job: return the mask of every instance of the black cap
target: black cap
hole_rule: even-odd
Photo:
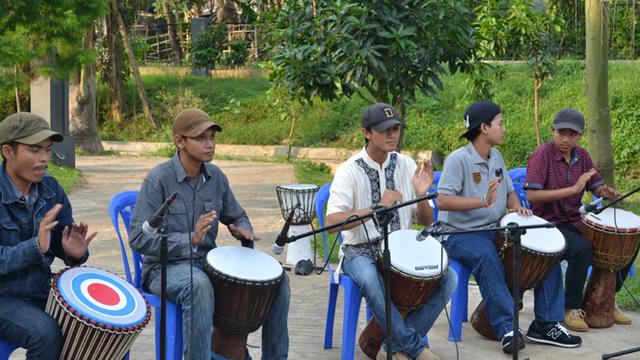
[[[500,107],[496,104],[491,101],[487,100],[479,100],[470,105],[464,112],[464,120],[467,130],[465,133],[460,136],[460,138],[464,137],[472,130],[476,128],[482,124],[493,119],[497,115],[502,112]]]
[[[404,125],[403,121],[401,119],[397,110],[390,105],[385,103],[376,103],[366,108],[362,114],[362,127],[365,128],[371,128],[370,127],[379,132],[384,132],[390,127],[397,124]]]
[[[579,112],[574,109],[566,108],[559,111],[555,116],[552,124],[553,128],[557,130],[564,129],[570,129],[582,134],[584,129],[585,120],[583,115]]]

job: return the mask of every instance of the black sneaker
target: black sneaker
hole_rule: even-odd
[[[513,331],[511,331],[503,336],[502,340],[502,344],[503,350],[505,353],[510,354],[513,352]],[[522,350],[525,346],[525,342],[521,331],[518,331],[518,350]]]
[[[535,319],[530,326],[525,337],[529,342],[543,344],[547,344],[561,347],[570,348],[579,347],[582,342],[580,337],[571,335],[565,327],[558,322],[556,323],[551,323],[547,325],[540,325]]]

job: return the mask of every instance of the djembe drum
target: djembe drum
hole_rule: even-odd
[[[591,327],[598,328],[611,327],[614,322],[615,295],[616,273],[630,263],[640,244],[640,217],[630,212],[619,209],[608,208],[598,214],[590,213],[582,217],[583,225],[583,234],[591,242],[593,249],[593,270],[589,280],[583,305],[586,315],[585,321]]]
[[[391,299],[398,309],[402,310],[405,314],[409,311],[417,308],[424,304],[438,285],[442,277],[448,270],[448,257],[442,246],[437,240],[430,236],[423,241],[416,241],[416,236],[420,233],[415,230],[399,230],[389,234],[389,244],[391,256],[391,270],[390,274],[391,288]],[[386,335],[374,315],[369,321],[359,337],[359,346],[366,355],[374,360]],[[383,274],[381,253],[378,259],[378,271]]]
[[[520,264],[520,299],[525,291],[538,285],[545,279],[559,260],[565,249],[566,245],[565,238],[557,228],[536,228],[527,230],[525,234],[521,236],[521,244],[522,252]],[[515,274],[513,245],[508,243],[503,233],[497,233],[495,244],[502,260],[505,271],[505,280],[512,293],[512,287]],[[499,340],[490,324],[483,299],[473,313],[470,320],[473,327],[480,334],[490,339]],[[548,221],[536,216],[525,217],[513,212],[503,216],[499,222],[499,226],[503,227],[510,223],[514,222],[522,226],[544,224]]]
[[[284,272],[280,263],[270,256],[260,251],[244,247],[224,246],[215,248],[209,251],[204,268],[205,272],[211,280],[214,288],[215,302],[214,329],[212,341],[212,350],[230,360],[238,359],[242,360],[246,359],[246,345],[248,334],[257,330],[263,323],[268,315],[284,276]]]
[[[151,312],[148,303],[136,288],[116,275],[100,269],[88,267],[65,268],[52,278],[52,284],[46,308],[46,312],[58,321],[64,338],[60,359],[78,360],[83,359],[109,360],[122,359],[129,350],[134,341],[149,321]]]
[[[318,186],[310,184],[290,184],[286,185],[280,185],[276,187],[277,194],[283,219],[286,221],[293,210],[293,216],[287,236],[292,236],[305,233],[311,230],[310,225],[315,215],[315,196],[318,190]],[[312,237],[301,238],[294,242],[287,244],[286,264],[294,266],[301,260],[307,259],[311,259],[311,250],[310,241]]]

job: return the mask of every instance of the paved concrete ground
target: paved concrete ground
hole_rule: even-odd
[[[123,268],[116,236],[108,217],[108,204],[111,197],[121,191],[138,189],[146,173],[154,166],[165,159],[144,157],[79,157],[77,163],[87,183],[70,194],[76,220],[88,222],[91,228],[100,232],[91,245],[91,258],[87,264],[123,274]],[[333,349],[323,350],[323,342],[329,281],[327,273],[317,276],[297,276],[290,273],[292,294],[289,321],[290,347],[290,359],[320,360],[325,359],[340,359],[342,312],[342,293],[339,295],[334,336]],[[275,185],[294,182],[292,166],[284,164],[226,161],[215,161],[228,176],[235,193],[251,218],[256,232],[264,238],[256,247],[271,254],[269,249],[282,225],[282,221],[275,192]],[[548,346],[530,345],[521,353],[520,359],[599,359],[602,353],[640,346],[640,314],[633,313],[633,326],[617,326],[607,329],[592,329],[583,336],[584,345],[576,349],[562,349]],[[463,359],[509,359],[500,351],[499,343],[486,340],[476,333],[466,322],[463,327],[463,341],[458,344],[458,358]],[[446,339],[448,330],[447,320],[443,313],[429,334],[432,348],[446,359],[456,359],[456,345]],[[153,324],[149,324],[136,341],[132,349],[132,359],[155,360]],[[521,323],[525,328],[531,322],[533,310],[532,293],[528,292],[525,297],[525,306],[521,314]],[[481,298],[476,285],[470,284],[469,308],[471,313]],[[221,229],[220,244],[235,244],[226,231]],[[249,343],[260,346],[259,331],[250,336]],[[363,306],[359,326],[358,334],[365,325]],[[260,349],[251,349],[254,359],[260,359]],[[640,359],[640,352],[621,358],[626,359]],[[24,358],[24,352],[18,350],[11,359]],[[365,359],[364,355],[357,349],[355,359]]]

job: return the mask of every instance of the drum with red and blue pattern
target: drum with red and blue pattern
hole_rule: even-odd
[[[46,311],[58,321],[65,339],[61,359],[101,358],[108,359],[120,359],[126,354],[135,339],[150,319],[150,309],[146,300],[136,288],[121,278],[107,271],[90,267],[65,268],[54,276]]]

